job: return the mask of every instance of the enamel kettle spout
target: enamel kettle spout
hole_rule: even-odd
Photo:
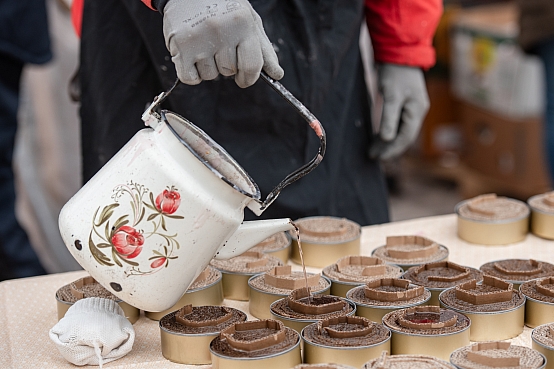
[[[260,220],[252,221],[244,221],[239,227],[225,243],[215,256],[216,259],[228,259],[239,255],[271,236],[279,232],[294,230],[297,230],[291,219],[287,218],[283,218],[281,219]]]

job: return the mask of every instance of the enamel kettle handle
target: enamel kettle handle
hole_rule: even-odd
[[[260,210],[265,210],[277,197],[280,192],[288,185],[294,182],[309,173],[319,165],[323,158],[326,150],[326,136],[324,128],[316,117],[280,83],[269,76],[262,70],[259,77],[267,83],[291,105],[308,123],[320,140],[320,145],[316,156],[309,162],[286,176],[268,195],[261,205]],[[180,82],[178,78],[173,86],[169,90],[158,95],[144,114],[143,117],[149,115],[147,114],[161,104]]]

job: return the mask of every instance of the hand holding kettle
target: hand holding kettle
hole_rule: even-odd
[[[256,83],[262,69],[272,78],[278,80],[282,78],[284,73],[278,62],[277,56],[263,28],[262,20],[247,0],[196,0],[192,1],[168,0],[164,6],[161,0],[159,5],[164,15],[163,28],[166,45],[171,54],[179,78],[184,84],[197,85],[203,80],[213,80],[220,74],[226,76],[234,75],[237,85],[244,88]]]

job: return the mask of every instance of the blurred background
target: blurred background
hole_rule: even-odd
[[[539,59],[524,52],[517,44],[518,26],[518,8],[511,0],[444,0],[444,15],[435,37],[437,65],[425,73],[431,105],[416,145],[400,159],[384,164],[389,184],[391,215],[393,221],[453,213],[455,204],[463,199],[490,192],[525,200],[532,195],[549,191],[551,187],[545,164],[546,159],[543,151],[544,81],[544,68]],[[17,205],[18,216],[29,235],[32,243],[48,272],[52,273],[81,269],[63,245],[56,220],[61,206],[79,189],[81,181],[78,105],[69,99],[68,85],[78,65],[79,43],[70,20],[70,0],[47,0],[54,60],[42,66],[27,65],[24,70],[22,100],[16,149]],[[369,38],[363,29],[361,43],[365,58],[368,82],[373,90],[375,83]],[[379,106],[379,99],[374,91],[375,106]]]

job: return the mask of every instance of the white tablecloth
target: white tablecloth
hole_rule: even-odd
[[[57,323],[57,315],[55,293],[59,288],[87,274],[82,271],[0,282],[0,368],[28,369],[77,368],[63,359],[48,336],[49,329]],[[394,235],[422,235],[448,247],[450,253],[449,260],[459,264],[476,268],[489,261],[514,258],[533,259],[554,263],[554,241],[542,239],[529,234],[524,241],[512,245],[496,246],[473,245],[460,240],[456,234],[456,216],[452,214],[443,216],[430,217],[366,227],[362,228],[362,255],[370,255],[372,250],[385,244],[386,237]],[[120,360],[103,365],[106,368],[208,368],[212,366],[189,366],[170,362],[162,357],[158,323],[142,316],[134,325],[136,332],[136,339],[132,352]],[[530,329],[526,328],[521,335],[511,340],[514,344],[531,346]],[[248,313],[248,303],[225,300],[225,304]],[[319,272],[319,269],[309,268],[309,271]],[[293,264],[295,269],[299,270],[300,266]]]

